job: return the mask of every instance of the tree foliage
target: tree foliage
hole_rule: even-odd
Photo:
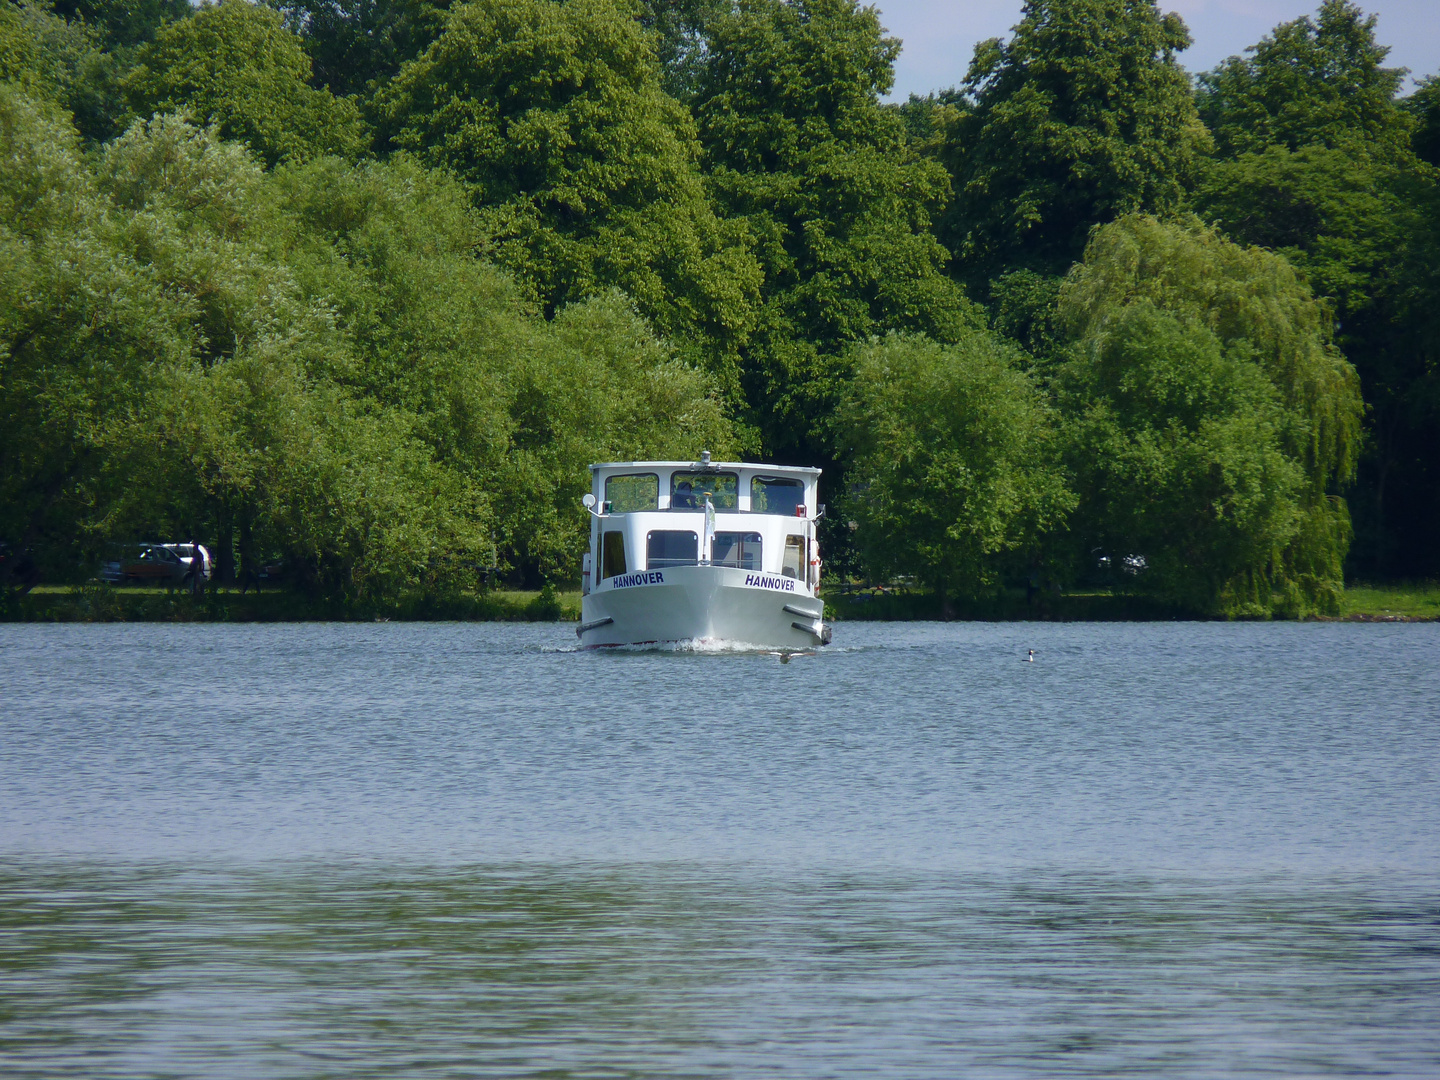
[[[746,392],[756,406],[768,450],[782,455],[820,451],[811,417],[830,408],[844,368],[834,359],[847,344],[890,330],[926,333],[942,341],[956,340],[976,320],[973,307],[941,271],[947,256],[929,230],[948,193],[944,171],[910,151],[900,119],[877,100],[890,87],[897,42],[882,36],[876,11],[849,0],[745,0],[710,24],[710,52],[695,89],[695,104],[709,177],[723,207],[749,224],[765,274],[762,310],[754,343],[746,352]]]
[[[1146,216],[1129,216],[1099,230],[1062,291],[1061,314],[1074,341],[1071,358],[1058,375],[1058,394],[1070,426],[1071,456],[1083,508],[1076,540],[1084,550],[1145,557],[1148,586],[1189,606],[1233,614],[1335,612],[1349,536],[1344,504],[1331,496],[1352,477],[1359,449],[1362,406],[1355,372],[1332,344],[1324,310],[1284,260],[1260,250],[1241,248],[1198,224],[1166,224]]]
[[[688,103],[693,97],[697,82],[710,49],[709,32],[711,25],[729,10],[728,0],[641,0],[639,21],[653,36],[655,50],[662,69],[665,89],[673,97]]]
[[[383,94],[383,129],[390,143],[454,173],[471,186],[493,257],[534,289],[547,311],[620,287],[662,332],[688,344],[704,343],[712,365],[723,374],[752,326],[754,297],[760,278],[744,226],[717,218],[702,184],[693,124],[682,106],[663,92],[651,40],[634,19],[605,0],[477,0],[456,9],[443,33],[419,59],[405,67]]]
[[[138,272],[109,241],[103,200],[81,159],[76,132],[60,110],[32,100],[12,86],[0,85],[0,354],[0,489],[7,540],[21,551],[32,548],[41,536],[87,514],[106,467],[113,423],[139,405],[145,370],[155,361],[183,354],[183,338],[162,288]]]
[[[717,452],[732,447],[731,430],[707,376],[675,357],[621,294],[611,292],[562,309],[549,324],[537,318],[521,290],[495,267],[472,259],[480,228],[462,187],[403,158],[354,169],[332,159],[280,171],[274,179],[287,259],[307,294],[328,302],[351,348],[349,363],[334,376],[355,393],[415,416],[415,432],[446,462],[481,481],[496,545],[531,575],[554,576],[573,570],[587,525],[574,509],[587,486],[590,461],[653,454],[688,457],[713,444]]]
[[[1414,205],[1414,187],[1423,180],[1401,162],[1389,162],[1312,142],[1294,151],[1278,144],[1213,165],[1196,194],[1197,205],[1237,240],[1280,252],[1306,276],[1316,294],[1331,299],[1345,324],[1392,292],[1404,265],[1408,238],[1414,235],[1421,207]]]
[[[299,36],[312,63],[312,86],[327,87],[337,95],[366,95],[393,77],[404,63],[419,56],[443,30],[451,0],[265,0],[283,16],[286,26]]]
[[[1427,527],[1435,518],[1423,509],[1440,495],[1435,479],[1440,458],[1422,449],[1429,420],[1430,308],[1436,299],[1433,238],[1437,175],[1411,148],[1424,148],[1424,99],[1407,109],[1394,99],[1403,72],[1382,66],[1388,50],[1374,39],[1375,20],[1350,3],[1328,0],[1316,16],[1280,25],[1244,58],[1234,58],[1203,78],[1201,106],[1214,126],[1223,155],[1209,168],[1195,195],[1198,208],[1237,240],[1277,250],[1304,275],[1315,293],[1332,304],[1339,328],[1337,341],[1358,369],[1371,410],[1371,437],[1362,466],[1354,565],[1366,572],[1424,571]]]
[[[183,109],[197,123],[216,126],[223,137],[243,142],[268,163],[333,153],[354,157],[369,141],[355,104],[309,86],[310,64],[297,38],[285,29],[277,13],[241,0],[224,0],[198,10],[192,18],[164,25],[138,55],[138,64],[124,81],[132,107],[141,117]]]
[[[1060,467],[1057,433],[1040,394],[1019,368],[1018,349],[985,331],[974,331],[945,346],[918,335],[895,334],[853,347],[853,377],[846,385],[835,419],[838,440],[852,456],[850,476],[860,494],[845,505],[856,521],[865,570],[878,581],[911,574],[946,597],[981,597],[998,591],[1007,573],[1023,572],[1041,558],[1044,536],[1060,527],[1076,503]]]
[[[1412,137],[1412,148],[1417,156],[1430,165],[1440,167],[1440,80],[1433,76],[1423,78],[1414,93],[1401,103],[1416,121]]]
[[[128,61],[126,54],[106,51],[104,33],[79,21],[66,21],[44,0],[22,0],[0,5],[0,81],[13,81],[38,97],[56,102],[70,113],[79,132],[89,141],[100,141],[117,134],[125,120],[127,111],[119,83]]]
[[[6,301],[0,316],[4,428],[0,480],[7,542],[69,558],[111,536],[171,534],[218,537],[221,554],[238,546],[242,563],[282,555],[297,580],[326,595],[367,596],[476,583],[475,565],[493,560],[540,578],[573,572],[584,526],[575,509],[589,459],[643,454],[694,455],[699,443],[730,450],[731,430],[708,377],[674,356],[622,298],[605,295],[542,320],[503,274],[472,257],[479,233],[463,189],[409,161],[355,166],[332,157],[265,172],[244,148],[172,115],[137,124],[88,163],[64,117],[7,88],[0,113]]]
[[[941,230],[967,278],[982,282],[1008,268],[1060,274],[1081,254],[1091,227],[1132,211],[1164,212],[1178,207],[1210,141],[1197,116],[1188,79],[1175,56],[1191,43],[1188,32],[1177,14],[1162,14],[1154,0],[1029,0],[1009,42],[992,39],[978,44],[963,86],[974,108],[954,111],[942,154],[954,177],[956,200]]]
[[[187,18],[192,13],[189,0],[55,0],[53,7],[55,14],[69,21],[79,21],[97,29],[111,48],[125,49],[150,41],[162,25]]]
[[[743,454],[822,465],[830,505],[853,504],[821,525],[830,572],[914,576],[953,599],[1029,581],[1109,583],[1219,615],[1332,612],[1341,576],[1440,573],[1440,131],[1434,76],[1404,99],[1373,19],[1347,0],[1328,0],[1191,84],[1179,61],[1189,33],[1154,0],[1028,0],[1011,40],[981,42],[962,85],[887,106],[898,44],[858,0],[229,0],[13,0],[0,11],[0,576],[35,552],[51,577],[79,572],[109,540],[199,536],[211,542],[226,578],[276,558],[312,593],[356,598],[471,587],[482,564],[532,584],[573,574],[588,522],[576,505],[593,459]]]
[[[1349,0],[1323,0],[1316,19],[1307,16],[1282,24],[1250,50],[1250,58],[1232,57],[1214,71],[1201,76],[1200,108],[1222,156],[1264,151],[1273,145],[1295,150],[1312,142],[1331,147],[1363,140],[1393,150],[1408,141],[1408,126],[1393,105],[1404,71],[1380,66],[1389,50],[1374,40],[1375,16],[1367,16]]]
[[[83,27],[70,24],[55,15],[46,5],[38,3],[8,3],[0,8],[0,80],[16,83],[41,96],[64,100],[77,75],[77,70],[94,48],[93,38]]]

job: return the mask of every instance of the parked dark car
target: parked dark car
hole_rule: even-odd
[[[135,582],[157,582],[169,585],[187,585],[191,583],[198,557],[198,568],[202,582],[208,582],[212,574],[212,561],[210,553],[204,545],[152,543],[124,545],[101,568],[100,575],[102,579],[112,583]]]

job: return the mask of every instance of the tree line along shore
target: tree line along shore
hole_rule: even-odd
[[[231,0],[192,8],[186,0],[10,0],[0,10],[0,615],[8,618],[561,617],[588,533],[581,505],[591,461],[699,456],[823,466],[825,573],[840,617],[1429,617],[1431,586],[1344,587],[1440,577],[1440,82],[1387,67],[1373,17],[1345,0],[1329,0],[1207,73],[1183,68],[1188,30],[1150,0],[1029,0],[1010,39],[982,41],[952,87],[887,104],[899,44],[854,0]],[[197,540],[213,549],[218,587],[199,599],[88,584],[109,549],[128,540]],[[276,566],[285,587],[253,601],[230,586]]]
[[[279,587],[260,591],[219,586],[197,595],[187,588],[112,587],[94,581],[73,585],[44,585],[0,605],[0,622],[87,623],[134,622],[282,623],[322,621],[377,621],[574,622],[580,619],[581,596],[578,590],[521,590],[501,588],[354,599],[318,597],[309,592]],[[1042,595],[1025,588],[1010,588],[967,599],[943,598],[932,590],[911,585],[872,586],[845,584],[822,590],[826,618],[833,621],[1188,621],[1207,616],[1143,592],[1102,589],[1060,591]],[[1440,582],[1355,583],[1347,586],[1334,615],[1309,614],[1307,620],[1379,623],[1440,621]]]

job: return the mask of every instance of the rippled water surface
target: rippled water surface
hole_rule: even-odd
[[[750,653],[574,653],[570,626],[316,624],[290,627],[0,626],[0,1073],[7,1077],[630,1077],[1440,1075],[1440,625],[841,624],[834,648],[790,661]]]

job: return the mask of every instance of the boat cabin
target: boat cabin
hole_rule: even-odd
[[[819,468],[709,461],[708,452],[697,462],[624,462],[592,465],[591,552],[585,556],[582,593],[628,583],[632,575],[673,567],[696,566],[730,567],[794,581],[796,588],[812,594],[818,586],[820,563],[815,527],[824,509],[817,506]],[[709,511],[713,511],[713,525],[706,527]]]

